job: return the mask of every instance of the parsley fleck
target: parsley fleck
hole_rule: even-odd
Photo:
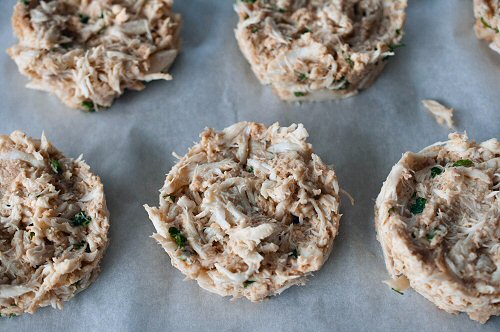
[[[248,169],[248,172],[253,173],[254,173],[254,169],[251,165]]]
[[[290,254],[289,256],[296,258],[298,258],[298,254],[299,256],[297,249],[294,249]]]
[[[73,244],[73,248],[78,250],[79,249],[80,249],[87,245],[87,242],[82,240],[83,241]]]
[[[431,170],[431,178],[435,178],[436,176],[441,174],[442,172],[443,174],[443,170],[441,168],[437,167],[432,167]]]
[[[295,92],[294,93],[295,97],[302,97],[306,95],[306,93],[304,92],[297,91]]]
[[[494,28],[483,18],[485,17],[481,17],[480,19],[482,23],[485,28],[488,28],[496,32],[497,33],[499,33],[500,32],[498,28]]]
[[[347,58],[344,60],[346,60],[351,68],[353,68],[355,64],[353,60],[351,58]]]
[[[93,112],[95,111],[94,107],[94,103],[91,101],[83,101],[81,104],[84,109],[89,112]]]
[[[29,234],[30,238],[31,241],[35,235],[35,233],[34,232],[30,232],[30,236]]]
[[[312,31],[308,28],[304,28],[306,29],[302,32],[303,34],[311,32]]]
[[[474,162],[468,159],[461,159],[463,160],[459,160],[453,163],[452,167],[470,167],[474,166]]]
[[[308,77],[307,74],[303,73],[300,73],[298,76],[299,81],[303,81],[307,80]]]
[[[390,216],[395,210],[395,207],[391,207],[388,211],[388,215]]]
[[[244,288],[246,288],[250,285],[254,283],[256,281],[248,280],[246,281],[244,281],[243,284]]]
[[[426,236],[426,237],[428,241],[432,241],[432,240],[437,234],[438,233],[434,230],[430,231]]]
[[[246,3],[251,4],[255,3],[257,0],[241,0],[241,1]]]
[[[86,15],[82,14],[77,15],[79,16],[80,20],[81,23],[86,24],[89,22],[90,17]]]
[[[396,29],[396,31],[395,29],[396,35],[400,35],[401,31],[400,29]]]
[[[164,199],[168,199],[173,203],[175,203],[176,199],[176,196],[172,195],[166,195],[165,194]]]
[[[169,229],[169,233],[173,239],[174,239],[177,244],[179,248],[183,248],[185,246],[187,239],[176,227],[170,227]]]
[[[253,26],[252,29],[252,33],[257,33],[259,30],[260,29],[256,26]]]
[[[27,6],[30,4],[30,0],[19,0],[19,2]]]
[[[75,215],[71,221],[71,224],[74,226],[88,226],[92,219],[83,211],[81,211]]]
[[[404,293],[397,289],[393,288],[391,288],[391,289],[401,295],[404,295]]]
[[[51,159],[50,161],[50,165],[52,169],[56,174],[60,174],[62,170],[62,168],[59,161],[54,159]]]
[[[395,52],[395,50],[399,48],[407,46],[406,45],[402,43],[400,44],[389,44],[388,47],[390,52]]]
[[[415,203],[410,207],[410,212],[413,214],[418,214],[422,213],[425,207],[427,200],[424,198],[420,197],[416,197]]]

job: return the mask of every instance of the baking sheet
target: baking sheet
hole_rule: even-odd
[[[448,1],[424,0],[410,1],[404,48],[400,49],[371,88],[350,99],[334,102],[292,104],[281,102],[270,89],[259,84],[237,47],[233,32],[236,22],[231,0],[178,0],[174,8],[184,16],[183,51],[172,69],[174,81],[149,83],[143,92],[128,92],[106,112],[89,114],[68,109],[53,96],[24,88],[27,80],[19,74],[15,65],[3,51],[15,42],[9,20],[16,0],[2,0],[0,6],[0,133],[8,133],[19,128],[38,138],[43,131],[68,156],[76,157],[81,153],[104,182],[111,218],[110,245],[103,262],[101,275],[93,285],[66,304],[63,311],[45,308],[32,315],[0,320],[0,331],[190,331],[350,331],[359,330],[382,331],[500,331],[500,317],[493,318],[483,327],[463,314],[456,316],[445,313],[410,289],[402,297],[381,283],[387,276],[373,224],[373,204],[383,181],[404,150],[416,151],[447,136],[448,131],[436,123],[420,104],[421,99],[434,98],[456,109],[457,128],[477,140],[499,137],[500,113],[500,56],[474,37],[472,3],[468,0]],[[154,206],[165,175],[175,162],[170,152],[184,153],[206,125],[220,129],[243,119],[282,125],[302,122],[310,133],[310,141],[324,161],[334,165],[341,186],[355,197],[355,207],[343,198],[341,228],[329,261],[305,286],[291,288],[279,296],[259,304],[243,300],[232,301],[204,291],[193,281],[183,281],[183,275],[171,266],[168,257],[150,236],[154,230],[142,206],[145,202]]]

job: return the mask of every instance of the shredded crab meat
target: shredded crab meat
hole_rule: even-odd
[[[283,100],[317,100],[349,97],[361,89],[368,87],[384,67],[387,59],[394,55],[394,51],[400,44],[406,17],[405,12],[407,0],[261,0],[253,2],[238,0],[234,7],[240,19],[235,32],[241,51],[250,63],[255,74],[262,84],[270,84]]]
[[[500,53],[500,4],[498,1],[486,0],[474,0],[474,13],[476,20],[474,28],[477,38],[486,40],[489,44],[489,46],[494,52]]]
[[[433,115],[438,123],[442,125],[446,125],[449,129],[453,129],[454,125],[453,120],[453,109],[446,107],[440,103],[434,100],[422,100],[422,103],[427,110]]]
[[[433,145],[418,153],[406,153],[391,172],[376,202],[376,222],[378,238],[382,245],[387,267],[393,277],[402,275],[409,279],[412,287],[443,309],[449,312],[467,312],[472,319],[484,322],[492,315],[500,315],[497,301],[500,296],[500,221],[500,143],[495,139],[478,144],[459,134],[450,134],[450,141]]]
[[[167,72],[179,52],[180,46],[179,32],[181,20],[179,15],[172,13],[173,0],[156,0],[142,1],[123,0],[119,1],[105,0],[31,0],[19,2],[15,7],[12,26],[20,42],[9,49],[8,53],[13,58],[22,74],[30,78],[28,87],[53,93],[69,107],[89,111],[97,111],[110,106],[115,98],[123,94],[125,89],[140,90],[144,88],[143,82],[155,80],[169,80],[173,78]]]
[[[67,158],[54,148],[44,135],[41,140],[34,140],[19,132],[14,132],[10,136],[0,135],[0,315],[5,316],[19,315],[25,312],[33,313],[40,307],[51,305],[62,309],[62,302],[68,300],[78,292],[88,287],[95,279],[99,271],[99,264],[107,244],[108,216],[102,184],[99,178],[91,173],[88,165],[81,160]],[[89,223],[75,225],[75,216],[83,214]]]
[[[240,122],[219,132],[209,128],[201,134],[201,142],[192,147],[189,151],[168,174],[160,195],[160,207],[145,206],[157,232],[153,237],[161,244],[171,258],[172,264],[205,289],[224,296],[245,297],[253,301],[258,301],[281,292],[292,285],[302,283],[311,272],[319,270],[328,257],[339,226],[339,187],[335,173],[322,162],[306,141],[308,134],[301,124],[284,127],[274,124],[268,128],[258,123]]]

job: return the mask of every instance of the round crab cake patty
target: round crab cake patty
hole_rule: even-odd
[[[450,134],[449,141],[437,143],[417,153],[407,152],[392,169],[376,201],[375,214],[377,235],[383,249],[386,266],[393,279],[408,279],[411,286],[419,293],[442,309],[450,313],[466,312],[471,319],[484,323],[493,315],[500,315],[500,144],[495,138],[479,144],[469,140],[465,135]]]
[[[98,176],[92,174],[88,165],[80,159],[74,160],[66,157],[51,145],[43,135],[40,141],[28,137],[22,132],[17,131],[8,136],[4,135],[0,136],[0,315],[11,316],[26,312],[33,313],[41,307],[50,305],[62,309],[62,301],[66,301],[89,286],[97,278],[100,262],[108,242],[107,235],[109,226],[108,215],[102,184]]]
[[[13,28],[20,42],[8,50],[9,55],[14,59],[20,71],[31,80],[28,87],[53,93],[70,107],[88,111],[97,111],[112,104],[113,100],[127,89],[140,90],[144,88],[143,82],[160,79],[169,80],[173,78],[166,73],[176,57],[180,48],[179,32],[181,23],[180,15],[172,13],[173,0],[151,0],[147,1],[117,0],[25,0],[16,4],[13,16]]]
[[[261,83],[272,86],[281,99],[290,101],[297,100],[322,100],[348,97],[369,86],[383,69],[389,57],[393,56],[396,48],[400,47],[406,17],[405,12],[408,0],[262,0],[248,1],[238,0],[234,7],[240,18],[235,33],[240,48]]]
[[[267,128],[261,124],[241,121],[219,132],[207,128],[201,135],[201,142],[193,146],[170,171],[160,194],[160,206],[156,208],[145,206],[157,232],[153,236],[163,247],[170,257],[172,264],[189,278],[195,279],[202,288],[223,296],[245,297],[252,301],[259,301],[276,294],[295,284],[303,284],[310,273],[320,269],[328,257],[339,226],[339,189],[335,172],[325,165],[306,141],[308,134],[301,124],[281,128],[277,123]]]
[[[496,52],[500,54],[500,34],[499,36],[500,28],[500,4],[498,1],[484,0],[474,0],[474,13],[476,20],[474,28],[476,35],[479,39],[483,39],[490,43],[489,47]]]

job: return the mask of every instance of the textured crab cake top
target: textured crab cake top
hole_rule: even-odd
[[[20,42],[7,51],[18,65],[20,71],[31,79],[29,87],[55,93],[64,103],[73,108],[91,111],[111,106],[114,99],[122,94],[125,89],[141,90],[144,86],[143,82],[158,79],[171,80],[171,75],[164,73],[173,62],[180,48],[179,30],[180,26],[180,16],[172,13],[173,0],[157,0],[141,1],[123,0],[119,1],[105,0],[51,0],[45,1],[29,0],[19,2],[15,7],[13,18],[14,30]]]
[[[488,41],[491,49],[500,54],[500,4],[498,1],[488,0],[474,0],[474,13],[476,21],[474,29],[478,38]]]
[[[235,31],[241,50],[250,63],[255,74],[263,84],[271,84],[281,98],[287,100],[315,100],[347,97],[368,86],[379,73],[390,56],[394,55],[394,50],[400,46],[405,20],[406,0],[238,0],[234,7],[239,16],[239,22]]]
[[[43,135],[41,141],[32,139],[20,132],[15,132],[9,136],[0,135],[0,315],[5,316],[17,315],[26,312],[33,313],[40,307],[50,305],[61,308],[63,301],[68,300],[76,293],[86,288],[96,277],[99,270],[99,263],[107,246],[108,216],[103,190],[103,186],[99,178],[91,173],[88,165],[80,159],[74,160],[66,157],[57,151]]]
[[[414,288],[441,308],[451,312],[464,311],[473,319],[484,322],[492,315],[500,315],[500,209],[500,143],[495,139],[477,144],[463,135],[451,134],[449,141],[432,146],[419,153],[407,153],[393,168],[376,202],[376,222],[379,240],[384,250],[387,267],[393,278],[404,274]]]
[[[274,124],[268,128],[258,123],[240,122],[219,132],[208,129],[201,134],[201,142],[192,147],[169,172],[160,195],[160,205],[157,209],[145,206],[157,232],[153,236],[163,247],[171,258],[172,264],[189,277],[197,280],[201,287],[224,296],[245,297],[253,301],[258,301],[281,292],[292,285],[303,283],[308,274],[321,268],[329,254],[339,226],[339,189],[336,175],[312,151],[311,145],[306,142],[307,132],[301,124],[284,127]]]

